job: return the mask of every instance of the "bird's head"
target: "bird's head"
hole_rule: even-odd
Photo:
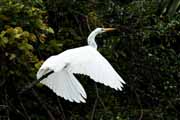
[[[88,37],[87,42],[88,40],[88,45],[92,46],[92,47],[97,49],[97,45],[95,41],[95,38],[97,34],[101,34],[101,33],[115,30],[115,28],[97,28],[93,31],[92,31]]]
[[[98,34],[100,33],[112,31],[117,29],[114,28],[97,28],[93,31]]]

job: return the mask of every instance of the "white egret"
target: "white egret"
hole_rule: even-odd
[[[53,90],[57,95],[63,97],[63,98],[72,102],[86,102],[85,100],[87,97],[85,90],[73,74],[80,74],[87,75],[93,80],[115,89],[118,90],[122,90],[123,84],[125,84],[124,80],[123,80],[113,68],[110,64],[97,50],[97,45],[95,41],[95,38],[97,34],[105,32],[114,30],[114,28],[96,28],[88,37],[87,42],[88,40],[88,45],[86,46],[76,48],[67,50],[57,55],[52,56],[47,59],[42,65],[37,73],[37,79],[39,79],[48,73],[52,71],[53,71],[53,73],[49,75],[41,81],[39,82],[47,86]]]

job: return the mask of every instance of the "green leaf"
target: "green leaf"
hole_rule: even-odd
[[[10,54],[9,60],[12,60],[16,58],[16,54],[12,53],[13,54]]]
[[[35,68],[39,69],[42,64],[42,61],[37,62],[34,66],[35,66]]]
[[[48,31],[46,32],[53,33],[54,35],[54,30],[50,27],[49,26],[46,30]]]
[[[23,43],[19,45],[18,48],[22,50],[33,50],[33,46],[31,44],[25,43]]]

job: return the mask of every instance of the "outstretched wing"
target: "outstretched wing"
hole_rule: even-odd
[[[72,73],[82,74],[90,76],[90,78],[97,82],[102,83],[107,86],[109,86],[117,90],[122,90],[123,85],[121,85],[126,83],[124,81],[113,68],[107,60],[95,49],[89,46],[86,47],[77,49],[74,54],[75,54],[75,57],[72,58],[75,60],[71,60],[70,64],[67,66],[67,70]]]
[[[87,97],[86,93],[85,93],[84,89],[80,83],[78,81],[73,74],[69,73],[66,71],[60,71],[56,72],[50,75],[46,78],[39,83],[41,83],[47,86],[53,90],[57,95],[63,97],[63,98],[72,102],[74,101],[78,103],[83,102],[85,102],[85,100]]]

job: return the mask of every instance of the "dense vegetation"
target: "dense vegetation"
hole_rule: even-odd
[[[178,11],[179,7],[180,1],[176,0],[169,1],[167,0],[124,0],[120,1],[112,0],[90,0],[86,1],[70,0],[49,0],[45,1],[37,0],[1,0],[0,3],[0,92],[0,118],[18,119],[37,120],[61,120],[78,119],[117,120],[177,120],[180,116],[178,109],[180,106],[180,42],[180,15]],[[35,85],[33,88],[20,95],[19,91],[29,84],[36,80],[36,72],[45,59],[54,54],[57,54],[67,49],[82,46],[87,44],[86,38],[91,31],[97,27],[116,27],[116,31],[97,36],[96,40],[99,46],[98,50],[103,54],[127,83],[124,87],[123,91],[119,92],[94,82],[87,76],[76,75],[86,90],[88,97],[86,104],[80,104],[72,103],[56,96],[50,89],[40,84]]]

